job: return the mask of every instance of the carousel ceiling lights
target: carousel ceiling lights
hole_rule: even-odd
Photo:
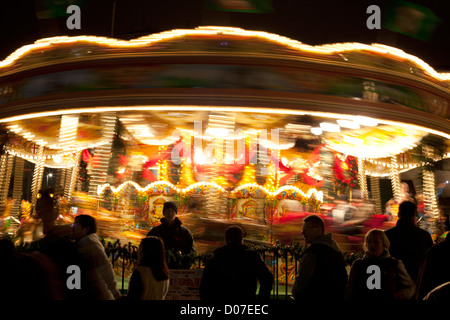
[[[330,132],[340,132],[340,128],[339,125],[331,123],[326,122],[322,122],[321,124],[320,122],[320,127],[323,131]]]
[[[376,119],[368,117],[362,116],[356,116],[354,119],[354,121],[361,125],[368,126],[376,126],[378,125],[378,121]]]
[[[337,120],[338,125],[343,128],[352,129],[359,129],[360,127],[359,123],[353,120],[348,120],[341,119]]]
[[[320,127],[314,127],[312,128],[311,129],[311,133],[313,133],[315,135],[321,135],[323,131],[322,130]]]
[[[218,111],[229,112],[259,113],[283,115],[308,115],[326,118],[337,119],[345,119],[357,121],[359,123],[368,126],[373,126],[375,123],[380,124],[393,125],[397,126],[434,134],[450,140],[450,134],[440,131],[416,125],[394,121],[378,119],[362,116],[357,116],[334,113],[295,110],[289,109],[284,109],[276,108],[274,109],[251,107],[196,106],[195,105],[185,106],[166,105],[150,106],[127,106],[105,107],[86,108],[52,111],[29,114],[0,119],[0,123],[11,122],[49,116],[59,116],[65,114],[88,113],[99,113],[115,111],[176,111]]]

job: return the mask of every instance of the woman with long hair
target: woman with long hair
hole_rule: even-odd
[[[137,266],[133,272],[130,279],[128,293],[127,297],[130,299],[139,300],[164,300],[169,288],[169,271],[165,257],[165,249],[163,241],[159,237],[149,236],[150,237],[143,238],[138,249],[138,259]]]

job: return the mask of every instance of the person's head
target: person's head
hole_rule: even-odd
[[[174,202],[168,201],[170,202],[165,202],[163,206],[163,215],[165,219],[168,224],[172,224],[175,220],[177,214],[177,210],[178,210],[177,206]]]
[[[410,201],[404,201],[399,205],[398,218],[406,221],[410,221],[414,222],[415,219],[417,215],[417,209],[416,204]]]
[[[302,233],[305,239],[306,243],[310,243],[315,240],[315,239],[324,235],[325,231],[325,225],[323,219],[317,215],[310,215],[303,219],[303,222]]]
[[[364,249],[367,253],[373,257],[378,257],[389,251],[390,243],[384,231],[380,229],[370,229],[365,236],[364,245]]]
[[[163,240],[161,238],[153,236],[149,236],[142,239],[138,251],[138,265],[143,266],[150,267],[152,270],[153,276],[159,281],[167,279],[169,274],[165,256],[165,248]]]
[[[97,226],[95,218],[89,215],[78,215],[77,217],[76,215],[74,222],[72,226],[73,230],[73,236],[75,240],[78,240],[90,234],[98,232],[97,231]]]
[[[400,191],[403,193],[409,193],[409,185],[405,182],[401,182],[400,187]]]
[[[225,240],[228,245],[238,245],[243,243],[244,233],[243,229],[241,227],[237,226],[230,226],[225,232]]]

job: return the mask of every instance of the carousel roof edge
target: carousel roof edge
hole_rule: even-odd
[[[281,48],[292,50],[284,53],[288,56],[297,53],[312,55],[325,59],[338,56],[342,61],[349,61],[343,54],[350,53],[361,53],[365,55],[378,55],[399,62],[409,62],[416,67],[420,68],[425,74],[447,85],[450,85],[450,73],[438,72],[423,60],[400,49],[386,45],[374,43],[370,45],[356,42],[338,43],[312,46],[280,35],[262,31],[254,31],[233,27],[211,26],[201,26],[194,29],[175,29],[127,40],[96,36],[59,36],[40,39],[31,44],[20,47],[0,62],[0,73],[22,64],[34,65],[36,62],[25,59],[37,53],[47,53],[50,59],[63,59],[69,56],[56,56],[49,54],[49,50],[67,46],[71,47],[82,43],[108,49],[133,50],[152,47],[153,48],[160,44],[168,43],[172,40],[179,40],[183,38],[196,37],[233,37],[240,40],[255,39],[261,40]],[[74,52],[75,55],[80,55],[80,52]],[[113,52],[105,51],[105,55]],[[88,49],[87,53],[91,53]]]

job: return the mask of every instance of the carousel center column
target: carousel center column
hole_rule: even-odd
[[[368,198],[368,193],[366,176],[365,169],[365,161],[364,159],[359,157],[358,160],[358,170],[359,182],[361,194],[361,199],[367,200]]]
[[[107,113],[102,113],[100,118],[101,124],[103,128],[103,144],[95,148],[95,154],[96,160],[93,165],[91,177],[89,185],[89,196],[95,198],[93,199],[98,199],[98,195],[97,191],[99,186],[106,183],[107,179],[107,173],[111,152],[117,117],[116,112],[109,112]]]
[[[63,151],[67,151],[71,150],[76,143],[77,132],[79,121],[79,115],[63,115],[61,119],[60,131],[59,136],[59,143],[63,150]],[[64,173],[64,197],[68,200],[70,200],[75,184],[78,173],[78,166],[80,159],[81,151],[76,151],[74,158],[74,166],[71,168],[66,168]]]
[[[37,196],[41,188],[43,178],[44,166],[44,146],[40,145],[39,146],[34,169],[33,173],[32,186],[32,211],[34,214],[37,200]]]
[[[399,169],[397,158],[395,155],[391,157],[390,175],[391,181],[391,182],[394,198],[398,203],[401,201],[401,194],[400,185],[401,183]]]

